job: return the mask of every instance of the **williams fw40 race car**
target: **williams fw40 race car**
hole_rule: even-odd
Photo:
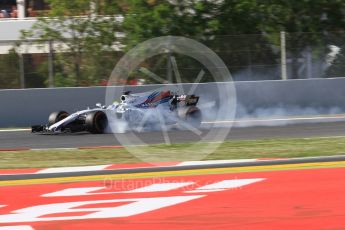
[[[132,94],[129,90],[121,96],[121,102],[115,102],[108,106],[102,106],[99,102],[96,108],[83,110],[70,114],[64,111],[52,112],[49,117],[47,125],[36,125],[32,126],[32,133],[51,133],[78,132],[87,131],[91,133],[98,134],[106,132],[110,126],[111,132],[116,125],[125,124],[125,130],[165,129],[171,126],[176,125],[197,128],[201,125],[202,115],[200,110],[197,106],[200,97],[193,95],[181,95],[175,94],[170,91],[153,92]]]

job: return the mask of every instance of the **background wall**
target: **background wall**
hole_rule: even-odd
[[[262,117],[278,115],[282,116],[295,115],[344,113],[345,109],[345,78],[338,78],[336,79],[322,79],[300,80],[272,81],[235,82],[237,98],[237,118],[250,117]],[[0,127],[11,127],[30,126],[34,124],[45,124],[50,113],[54,111],[63,110],[72,112],[94,106],[97,102],[105,103],[106,87],[93,87],[91,88],[68,88],[9,90],[0,90]],[[210,84],[200,84],[196,90],[196,94],[203,98],[218,94],[216,85],[212,83]],[[127,87],[134,92],[142,92],[158,88],[154,85],[143,86]],[[123,89],[122,87],[115,87],[120,96]],[[191,87],[191,84],[182,86],[186,88]]]

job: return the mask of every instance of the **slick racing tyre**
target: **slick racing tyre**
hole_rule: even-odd
[[[185,116],[186,122],[196,128],[199,128],[201,124],[202,118],[202,114],[199,108],[195,106],[190,106],[186,112]]]
[[[63,111],[59,111],[51,113],[48,119],[48,126],[50,126],[60,121],[69,116],[69,114],[67,112]]]
[[[108,124],[108,120],[106,115],[104,112],[100,111],[94,111],[86,115],[85,123],[88,131],[94,134],[99,134],[104,133],[105,130]]]

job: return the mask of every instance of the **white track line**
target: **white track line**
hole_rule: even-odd
[[[65,148],[61,147],[63,148],[34,148],[29,150],[36,151],[50,151],[54,150],[58,151],[63,150],[79,150],[77,147],[73,148]]]
[[[238,159],[236,160],[216,160],[198,161],[185,161],[177,164],[176,166],[184,166],[201,165],[210,165],[214,164],[231,163],[237,163],[252,162],[259,161],[256,159]]]
[[[294,121],[313,120],[345,120],[345,115],[337,116],[324,116],[306,117],[299,117],[281,118],[276,118],[262,119],[258,119],[236,120],[230,121],[226,120],[222,121],[205,121],[201,123],[205,124],[210,124],[229,123],[240,123],[257,122],[261,122],[280,121]]]
[[[4,129],[0,130],[0,132],[10,132],[25,131],[31,131],[31,129],[25,128],[20,128],[22,129],[16,128],[18,129]]]
[[[91,171],[95,171],[104,170],[108,167],[113,166],[111,165],[98,165],[94,166],[81,166],[67,167],[63,167],[51,168],[43,169],[35,173],[40,173],[38,174],[45,173],[54,173],[71,172],[76,172]]]
[[[31,226],[25,225],[19,225],[21,226],[16,225],[18,226],[4,226],[0,227],[0,230],[34,230]]]
[[[50,168],[42,169],[36,172],[34,174],[51,173],[72,172],[92,171],[107,170],[107,168],[116,166],[118,164],[114,164],[112,165],[104,165],[84,166],[80,166],[62,167]],[[251,162],[264,161],[266,160],[258,159],[240,159],[236,160],[221,160],[199,161],[187,161],[174,164],[176,165],[160,166],[155,166],[158,167],[162,167],[181,166],[188,166],[207,165],[211,165],[225,163],[238,163]],[[139,166],[141,167],[127,167],[130,168],[152,168],[150,167],[145,167]],[[135,166],[135,164],[132,165]],[[112,168],[115,169],[117,168]]]

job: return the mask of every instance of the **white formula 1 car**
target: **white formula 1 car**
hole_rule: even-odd
[[[116,126],[116,123],[125,123],[128,130],[134,130],[138,128],[153,127],[164,128],[173,125],[181,124],[187,126],[200,127],[202,116],[200,109],[196,106],[200,97],[193,95],[179,95],[175,94],[170,91],[162,91],[160,92],[154,92],[133,94],[129,92],[125,92],[121,97],[121,102],[115,102],[108,106],[102,106],[99,102],[96,108],[84,110],[71,114],[64,111],[54,112],[50,114],[47,125],[36,125],[32,126],[32,133],[51,133],[74,132],[79,132],[86,131],[97,134],[104,133],[110,122]]]

